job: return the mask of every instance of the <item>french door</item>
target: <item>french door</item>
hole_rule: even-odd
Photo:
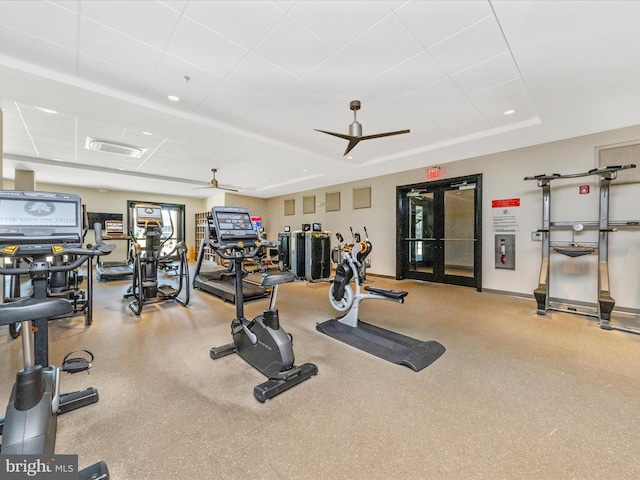
[[[407,278],[474,287],[481,292],[481,211],[481,191],[482,175],[469,176],[398,187],[397,192],[398,209],[396,278],[401,279]]]

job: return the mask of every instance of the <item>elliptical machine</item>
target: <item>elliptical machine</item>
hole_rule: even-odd
[[[124,297],[134,299],[129,306],[136,315],[140,314],[145,303],[156,303],[166,301],[174,301],[183,306],[187,306],[190,300],[188,265],[186,258],[187,248],[185,242],[179,242],[171,253],[177,253],[180,260],[178,270],[178,286],[164,284],[160,285],[158,281],[158,270],[165,260],[165,256],[161,254],[163,247],[170,236],[162,240],[163,220],[161,206],[149,204],[136,204],[134,208],[136,216],[136,226],[144,231],[144,247],[135,241],[131,248],[131,255],[134,260],[132,283]],[[184,299],[178,298],[183,288],[183,282],[186,294]],[[131,238],[135,238],[132,233]]]
[[[444,353],[445,348],[435,340],[426,342],[409,337],[363,322],[359,321],[359,308],[362,301],[371,299],[376,300],[387,300],[402,304],[409,292],[368,286],[364,287],[365,293],[361,289],[364,273],[364,266],[367,256],[372,252],[372,245],[367,236],[363,242],[356,232],[353,245],[346,245],[341,248],[343,259],[336,269],[336,273],[328,293],[330,304],[339,312],[349,311],[346,315],[317,324],[316,329],[325,334],[350,345],[389,361],[407,366],[415,371],[419,371],[432,363]],[[343,241],[342,234],[336,233],[339,241]],[[353,279],[355,290],[349,285]]]
[[[242,268],[244,260],[255,257],[261,247],[270,248],[277,247],[277,242],[270,242],[260,239],[251,222],[251,218],[247,209],[234,207],[213,207],[212,214],[216,240],[210,243],[219,256],[230,261],[230,267],[235,276],[236,316],[231,322],[232,343],[218,347],[211,348],[210,355],[214,360],[235,352],[269,379],[254,388],[254,397],[262,403],[280,393],[287,390],[317,374],[318,370],[316,365],[308,363],[298,366],[294,366],[294,356],[291,337],[280,325],[276,303],[278,284],[294,281],[294,276],[289,272],[278,274],[263,273],[261,287],[271,287],[271,296],[269,306],[262,314],[249,321],[244,316],[244,302],[242,284]]]
[[[48,297],[48,285],[51,276],[60,273],[64,274],[76,269],[92,257],[109,253],[114,247],[100,243],[92,249],[83,249],[79,226],[80,198],[74,195],[39,192],[0,191],[0,244],[0,257],[17,258],[29,258],[28,268],[0,268],[0,274],[16,276],[27,274],[31,277],[33,293],[30,297],[21,297],[0,305],[0,326],[21,323],[24,368],[17,373],[5,416],[0,418],[0,429],[3,455],[54,455],[58,415],[98,402],[98,392],[93,386],[83,391],[60,394],[60,369],[48,364],[48,321],[68,316],[73,310],[72,304],[65,299]],[[79,479],[109,479],[108,470],[104,462],[99,462],[79,472]],[[72,369],[62,369],[71,372],[84,371],[91,367],[91,362],[73,358]],[[50,258],[69,255],[75,260],[63,264]]]

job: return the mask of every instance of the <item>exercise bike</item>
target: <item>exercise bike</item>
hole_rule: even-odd
[[[65,413],[98,402],[98,391],[92,387],[82,391],[65,394],[60,393],[60,369],[48,363],[48,321],[67,317],[73,310],[73,305],[65,299],[48,297],[49,282],[52,275],[71,272],[93,257],[109,253],[114,246],[101,244],[89,249],[81,248],[82,238],[75,230],[81,200],[74,195],[37,192],[0,192],[0,218],[20,222],[0,229],[0,258],[29,258],[28,268],[0,267],[0,275],[29,275],[32,282],[32,296],[15,299],[0,305],[0,325],[21,324],[24,367],[17,373],[5,416],[0,418],[1,450],[2,455],[54,455],[58,414]],[[99,462],[77,473],[80,479],[109,479],[108,470],[104,462]],[[74,359],[66,371],[73,372],[89,370],[91,362],[81,359]],[[59,263],[55,258],[68,255],[74,261]]]
[[[260,249],[277,247],[277,242],[270,242],[260,239],[251,223],[251,218],[247,209],[232,207],[213,207],[212,212],[216,241],[211,243],[217,254],[230,262],[235,278],[236,317],[231,322],[232,343],[210,349],[210,357],[214,360],[233,353],[237,354],[269,379],[254,388],[254,397],[261,403],[317,374],[318,370],[316,365],[308,363],[298,366],[294,365],[294,356],[291,337],[280,325],[279,316],[276,304],[278,285],[293,281],[295,277],[289,272],[278,274],[263,273],[261,286],[272,289],[269,306],[262,314],[249,321],[244,316],[244,302],[242,284],[243,275],[242,268],[244,260],[254,258]]]
[[[445,349],[442,345],[434,341],[424,342],[360,321],[359,316],[360,304],[365,300],[386,300],[402,304],[409,292],[368,286],[362,288],[364,265],[368,256],[372,250],[372,245],[368,238],[362,241],[356,232],[353,244],[341,247],[343,259],[336,269],[336,273],[328,293],[329,300],[333,308],[340,312],[349,311],[345,315],[317,324],[316,329],[329,336],[391,362],[407,366],[415,371],[419,371],[432,363],[444,353]],[[343,242],[342,234],[337,233],[338,241]],[[353,279],[354,289],[350,286]]]

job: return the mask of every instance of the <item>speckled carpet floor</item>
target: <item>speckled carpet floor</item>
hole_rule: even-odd
[[[564,313],[536,316],[534,301],[452,286],[370,277],[374,286],[409,290],[405,305],[381,301],[365,301],[361,307],[361,320],[422,340],[436,340],[447,348],[442,358],[420,372],[379,359],[315,331],[315,324],[336,316],[327,299],[328,284],[298,282],[281,286],[278,301],[282,325],[293,336],[296,363],[316,363],[320,374],[263,404],[253,399],[253,388],[265,378],[235,354],[215,361],[209,358],[210,347],[230,342],[230,323],[235,307],[200,291],[194,292],[188,309],[174,303],[148,305],[137,318],[122,297],[128,282],[96,283],[94,324],[86,329],[81,317],[58,321],[50,325],[50,362],[59,364],[67,351],[88,348],[97,357],[89,374],[62,375],[62,392],[93,386],[99,389],[100,402],[59,417],[56,453],[78,454],[81,468],[102,459],[108,463],[113,480],[173,479],[587,479],[640,479],[640,336],[601,330],[593,319]],[[16,369],[21,365],[20,344],[8,336],[8,327],[0,327],[0,405],[6,405]],[[260,299],[244,306],[247,318],[259,314],[269,301]]]

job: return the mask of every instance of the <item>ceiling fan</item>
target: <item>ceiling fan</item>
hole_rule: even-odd
[[[205,187],[196,187],[196,189],[212,188],[229,191],[234,192],[238,192],[238,190],[230,188],[220,187],[216,178],[216,174],[217,170],[216,168],[212,168],[211,170],[213,175],[212,179],[209,181],[210,185]]]
[[[318,129],[314,130],[348,140],[349,142],[343,156],[346,156],[361,140],[365,140],[401,134],[410,133],[409,129],[405,130],[362,136],[362,126],[356,119],[356,113],[361,107],[361,102],[358,100],[354,100],[350,102],[350,109],[354,111],[354,119],[353,123],[349,125],[349,134],[341,134]]]

